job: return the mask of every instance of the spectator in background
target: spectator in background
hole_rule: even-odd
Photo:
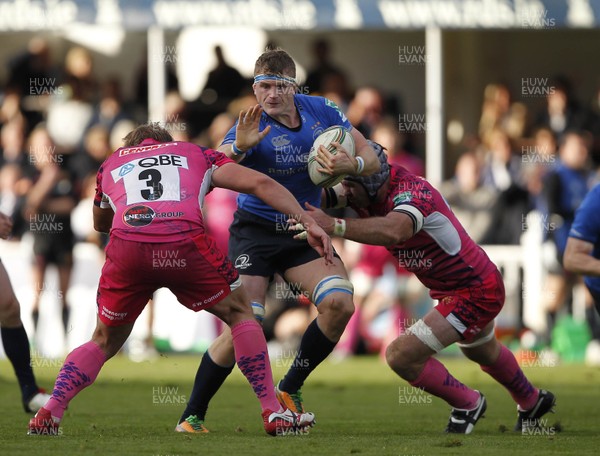
[[[471,238],[478,243],[490,237],[490,232],[493,231],[494,215],[496,211],[499,197],[499,191],[490,186],[481,185],[481,163],[475,152],[468,151],[459,157],[455,169],[455,173],[453,178],[441,184],[440,191]]]
[[[205,216],[205,224],[208,232],[215,240],[219,248],[224,252],[228,252],[229,232],[229,228],[233,220],[233,215],[237,207],[237,193],[232,191],[218,188],[214,188],[206,197],[203,211]],[[225,136],[235,123],[235,119],[225,112],[215,117],[207,132],[207,140],[208,147],[216,150],[223,140]]]
[[[47,41],[38,35],[29,40],[26,51],[16,56],[9,62],[7,88],[9,92],[14,92],[25,117],[29,126],[34,126],[43,120],[49,94],[57,87],[59,74],[58,67],[52,63],[51,51]]]
[[[373,141],[383,146],[388,157],[388,161],[393,164],[397,164],[404,167],[412,173],[424,177],[425,171],[423,160],[416,156],[410,153],[405,149],[406,137],[403,132],[399,130],[397,122],[393,118],[386,117],[379,122],[373,130],[371,137]]]
[[[85,49],[80,47],[74,47],[69,50],[65,58],[65,78],[52,97],[48,110],[47,127],[49,134],[56,146],[60,148],[61,153],[72,154],[81,146],[86,130],[94,115],[94,107],[99,97],[99,85],[93,74],[93,62],[91,54]]]
[[[329,43],[326,39],[321,38],[314,41],[311,46],[311,51],[313,62],[309,71],[308,71],[305,84],[309,89],[311,93],[323,93],[324,91],[323,83],[326,76],[333,74],[340,74],[344,72],[331,61],[331,49]]]
[[[546,304],[547,314],[547,331],[546,339],[550,344],[552,330],[556,322],[557,313],[569,297],[575,282],[576,277],[566,272],[562,267],[563,259],[567,241],[576,212],[594,182],[595,175],[589,169],[589,145],[584,134],[577,132],[567,132],[562,139],[559,148],[559,162],[554,170],[545,179],[544,191],[549,217],[548,225],[555,229],[549,230],[550,238],[554,244],[557,260],[548,272],[545,288],[548,292],[548,300]],[[592,305],[591,296],[587,295],[587,308]],[[593,325],[593,321],[588,322]]]
[[[547,200],[543,193],[544,181],[547,175],[554,170],[558,162],[557,144],[556,139],[552,131],[549,128],[543,127],[536,130],[533,137],[533,145],[524,147],[522,157],[522,172],[523,180],[529,193],[533,209],[537,210],[541,214],[545,216],[548,214]]]
[[[57,73],[52,64],[50,48],[46,40],[36,35],[29,42],[26,51],[9,60],[8,65],[8,78],[6,86],[14,89],[23,97],[30,94],[31,80],[45,81],[50,78],[57,78]]]
[[[215,67],[209,72],[207,80],[199,96],[194,102],[190,103],[190,120],[193,122],[192,127],[191,136],[194,136],[206,129],[217,115],[227,110],[228,105],[247,90],[248,81],[241,75],[237,69],[227,63],[221,46],[215,46],[214,50],[217,63]]]
[[[216,66],[208,73],[208,78],[202,91],[201,98],[204,100],[213,100],[216,104],[217,111],[222,112],[230,101],[238,97],[243,89],[246,87],[246,81],[236,68],[228,64],[224,56],[221,46],[218,45],[213,48],[217,62]]]
[[[593,164],[596,168],[600,167],[600,83],[599,83],[592,97],[586,114],[585,129],[591,133],[593,138],[593,141],[591,149],[591,156]]]
[[[492,223],[493,230],[480,241],[485,244],[510,244],[515,245],[519,243],[522,232],[522,219],[529,211],[529,195],[522,183],[521,157],[514,154],[510,138],[503,130],[497,128],[490,131],[484,141],[486,149],[482,173],[482,181],[483,185],[491,188],[494,192],[498,192],[498,199]]]
[[[536,121],[536,126],[541,127],[549,127],[559,140],[565,133],[573,130],[582,129],[584,121],[584,114],[579,105],[573,97],[570,82],[565,78],[559,77],[550,82],[549,92],[546,98],[546,106],[538,115]]]
[[[100,123],[86,130],[83,143],[83,149],[79,151],[69,158],[68,165],[71,173],[75,178],[75,184],[78,191],[80,191],[86,177],[91,173],[96,173],[104,160],[110,155],[111,151],[109,141],[109,132],[107,128]]]
[[[109,239],[108,234],[96,231],[93,227],[93,219],[92,215],[93,199],[95,195],[96,179],[97,169],[89,173],[82,181],[81,198],[71,213],[71,226],[76,242],[87,242],[98,246],[103,252]]]
[[[94,75],[93,59],[91,53],[87,49],[77,46],[69,49],[65,57],[65,73],[63,83],[73,99],[80,100],[89,103],[93,103],[97,102],[100,94],[100,85]]]
[[[94,109],[94,113],[90,122],[87,128],[97,125],[103,126],[110,132],[116,123],[121,120],[130,118],[129,114],[125,111],[123,104],[123,99],[119,80],[115,77],[111,77],[101,85],[101,97]]]
[[[176,141],[188,141],[190,138],[190,131],[189,133],[190,124],[189,120],[190,116],[185,102],[178,91],[171,91],[167,93],[165,100],[165,127]]]
[[[11,121],[18,121],[26,124],[26,119],[21,110],[20,103],[21,105],[21,98],[19,93],[16,89],[6,89],[3,94],[2,104],[0,106],[0,124],[3,125]]]
[[[311,48],[313,60],[313,64],[308,72],[305,84],[310,93],[320,94],[334,101],[343,110],[345,110],[351,97],[347,73],[331,61],[331,48],[329,42],[324,39],[317,39],[312,44]]]
[[[20,237],[27,229],[21,213],[25,196],[31,185],[28,179],[31,173],[31,166],[29,162],[29,156],[25,151],[25,120],[21,117],[16,117],[3,125],[0,131],[0,210],[11,217],[13,221],[12,233],[16,237]]]
[[[235,117],[226,112],[224,112],[215,117],[206,131],[206,141],[202,142],[204,144],[208,144],[210,148],[216,149],[220,144],[228,131],[234,125]]]
[[[21,214],[26,194],[31,186],[30,180],[24,177],[22,168],[16,164],[9,163],[0,168],[0,211],[10,215],[14,220],[12,235],[13,238],[19,238],[27,231],[28,226]]]
[[[37,330],[41,294],[45,289],[45,275],[48,264],[55,264],[58,270],[59,286],[56,294],[62,307],[62,321],[66,338],[69,313],[66,298],[73,264],[72,251],[74,244],[74,237],[71,229],[70,214],[76,204],[77,198],[71,177],[62,163],[62,156],[56,153],[56,148],[44,126],[38,126],[31,134],[29,141],[29,149],[32,161],[36,169],[36,174],[33,178],[33,185],[27,196],[24,211],[34,238],[34,253],[35,257],[33,273],[35,287],[32,311],[34,326]]]
[[[148,50],[146,46],[141,53],[143,58],[136,72],[135,79],[135,105],[139,108],[139,112],[136,112],[136,117],[144,119],[148,117]],[[158,55],[151,57],[166,63],[165,67],[166,75],[166,92],[177,91],[179,87],[178,79],[172,63],[169,58],[174,56]],[[129,131],[135,127],[133,124]],[[122,137],[125,137],[126,132]]]
[[[352,98],[351,93],[349,79],[345,73],[332,73],[324,77],[322,85],[323,90],[322,95],[327,98],[333,101],[344,111],[346,111]]]
[[[516,140],[522,138],[526,128],[527,112],[527,108],[522,103],[514,102],[513,103],[509,88],[504,84],[496,83],[486,85],[484,92],[484,98],[479,125],[479,134],[481,138],[485,138],[492,130],[500,129],[506,133],[511,140]]]
[[[110,134],[109,143],[110,141],[110,150],[113,151],[123,146],[123,139],[129,131],[133,130],[136,126],[133,120],[125,119],[121,120],[115,124]]]
[[[382,119],[384,115],[385,101],[382,93],[374,87],[365,86],[358,89],[348,108],[347,115],[348,119],[352,125],[356,128],[366,137],[370,137],[374,129]]]
[[[26,131],[25,120],[21,117],[16,117],[2,125],[0,132],[0,149],[1,153],[0,158],[0,166],[1,166],[7,163],[12,163],[23,167],[26,163],[28,158],[24,149]]]

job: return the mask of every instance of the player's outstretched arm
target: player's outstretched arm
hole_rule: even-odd
[[[356,219],[352,218],[340,219],[329,216],[320,209],[313,206],[305,202],[306,210],[310,215],[328,234],[337,236],[365,244],[389,246],[405,242],[413,236],[415,232],[414,222],[408,215],[398,212],[390,212],[384,217],[375,217]]]
[[[294,218],[303,225],[308,234],[307,242],[330,264],[333,260],[333,250],[330,237],[325,232],[300,205],[291,193],[283,186],[264,174],[237,164],[228,163],[221,166],[214,171],[212,177],[212,182],[214,186],[228,189],[247,194],[253,194],[275,209],[283,214],[288,214],[290,218]]]
[[[575,238],[569,236],[566,247],[563,262],[565,269],[571,272],[591,276],[600,276],[600,261],[592,256],[594,245],[589,242]]]

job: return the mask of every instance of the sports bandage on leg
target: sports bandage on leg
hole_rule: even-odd
[[[354,287],[350,281],[338,275],[325,277],[317,284],[312,295],[312,301],[317,307],[325,297],[332,293],[339,292],[352,295]]]
[[[488,342],[493,339],[494,339],[495,335],[494,330],[492,330],[489,334],[478,339],[470,343],[458,343],[457,341],[457,345],[462,348],[474,348],[482,345]]]
[[[241,277],[238,276],[238,277],[234,282],[230,284],[230,291],[232,292],[234,291],[242,285],[242,282]]]
[[[428,347],[435,352],[438,353],[444,349],[444,345],[440,342],[433,332],[432,328],[427,325],[421,318],[418,321],[406,330],[406,334],[413,334],[422,342]]]
[[[251,301],[251,305],[254,316],[257,321],[262,325],[262,323],[264,319],[265,313],[265,309],[264,305],[255,301]]]

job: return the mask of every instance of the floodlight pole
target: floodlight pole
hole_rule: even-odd
[[[444,169],[443,144],[444,135],[443,114],[443,54],[442,31],[438,26],[428,26],[425,31],[426,57],[426,178],[434,185],[438,185],[442,182]]]
[[[149,121],[158,122],[165,122],[165,116],[166,77],[166,71],[164,57],[164,30],[157,26],[151,26],[148,30],[148,35],[147,37],[148,45],[148,113]]]

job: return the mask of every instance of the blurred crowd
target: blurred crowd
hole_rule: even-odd
[[[570,79],[557,75],[536,89],[545,95],[541,108],[536,110],[513,98],[510,88],[506,84],[490,83],[484,89],[478,133],[465,136],[455,167],[454,177],[442,184],[441,191],[471,236],[480,244],[516,245],[522,243],[522,236],[529,228],[541,231],[544,255],[539,259],[546,273],[540,303],[546,317],[546,333],[539,335],[538,345],[552,347],[552,337],[558,315],[572,311],[575,286],[582,283],[581,278],[566,272],[561,265],[570,228],[577,209],[588,191],[600,181],[600,86],[587,103],[577,100]],[[584,293],[586,319],[593,343],[600,343],[600,321],[590,294],[585,287],[579,286]]]
[[[31,273],[35,296],[31,317],[36,326],[47,266],[54,265],[58,269],[65,331],[69,320],[69,304],[66,299],[73,265],[73,249],[76,242],[92,242],[102,249],[108,239],[93,231],[91,209],[97,169],[104,159],[121,145],[121,140],[134,126],[147,120],[147,64],[137,70],[135,91],[125,97],[119,77],[97,80],[92,52],[75,45],[63,56],[54,55],[44,38],[31,38],[28,47],[5,63],[9,75],[0,88],[0,211],[14,218],[14,242],[26,235],[34,237],[34,262]],[[569,301],[569,291],[577,279],[563,272],[559,262],[574,213],[585,194],[597,180],[597,169],[600,164],[600,88],[587,105],[575,98],[569,80],[558,77],[549,83],[544,108],[537,112],[512,97],[510,87],[493,82],[484,89],[479,131],[464,136],[453,177],[441,185],[441,190],[471,236],[481,244],[519,244],[527,214],[534,209],[545,223],[545,238],[555,246],[554,261],[548,265],[548,287],[555,291],[546,306],[550,325],[563,304]],[[376,352],[424,313],[431,304],[425,289],[382,249],[348,242],[336,244],[352,275],[358,308],[335,354],[341,358],[360,351]],[[316,40],[310,49],[313,58],[300,92],[326,96],[337,103],[355,127],[367,137],[385,146],[391,162],[397,163],[422,176],[425,165],[417,147],[425,141],[419,128],[400,128],[401,99],[374,86],[354,87],[347,71],[336,65],[327,40]],[[243,108],[256,103],[249,81],[229,64],[219,45],[214,50],[217,62],[197,100],[185,101],[178,92],[177,76],[172,68],[168,68],[165,123],[174,138],[216,148]],[[280,353],[296,342],[315,312],[305,296],[275,277],[264,324],[268,336],[278,342]],[[236,195],[220,190],[212,192],[206,200],[205,215],[209,230],[225,251]]]

